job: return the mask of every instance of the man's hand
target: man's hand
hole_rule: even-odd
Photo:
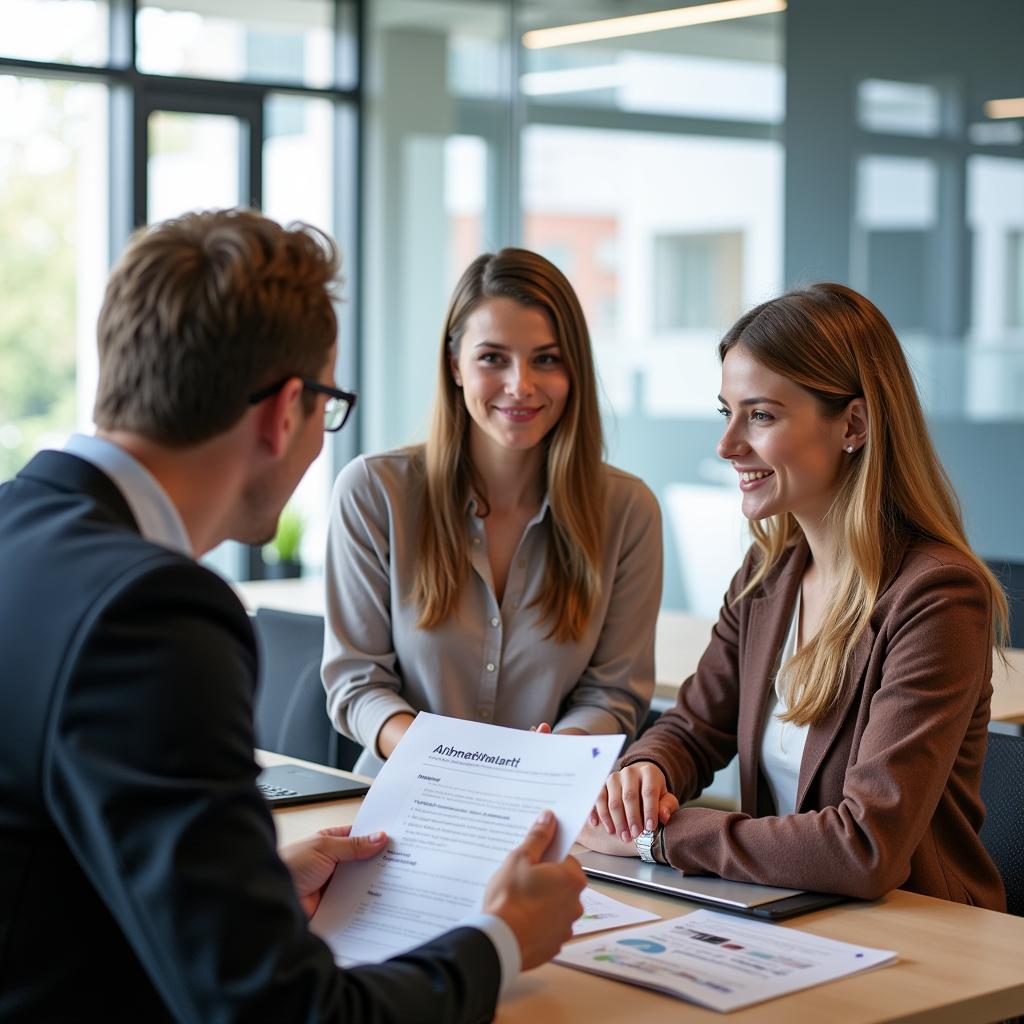
[[[523,970],[527,970],[549,961],[572,935],[572,923],[583,913],[579,897],[586,883],[584,873],[575,858],[569,857],[559,864],[541,864],[539,860],[550,844],[556,830],[555,818],[550,811],[544,811],[531,828],[523,843],[511,852],[489,882],[484,895],[483,910],[501,917],[513,931],[520,949]]]
[[[610,775],[598,797],[589,819],[591,826],[603,825],[610,836],[617,836],[624,842],[629,842],[645,830],[652,830],[659,824],[664,825],[679,806],[678,799],[668,791],[665,774],[654,763],[642,761],[628,766]]]
[[[279,854],[291,873],[294,886],[307,916],[312,917],[318,906],[324,889],[338,863],[370,859],[386,847],[387,835],[381,831],[367,836],[349,837],[351,825],[320,830],[316,835],[281,848]]]

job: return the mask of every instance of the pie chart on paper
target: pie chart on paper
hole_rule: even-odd
[[[646,939],[620,939],[618,944],[634,948],[641,952],[651,954],[657,954],[666,952],[666,947],[660,943]]]

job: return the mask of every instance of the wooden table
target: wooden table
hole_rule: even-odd
[[[876,902],[840,905],[797,918],[783,925],[844,941],[898,950],[899,963],[723,1015],[625,984],[551,964],[517,978],[499,1007],[498,1024],[564,1024],[574,1021],[596,1024],[711,1022],[778,1024],[875,1024],[882,1022],[935,1022],[939,1024],[983,1024],[1024,1013],[1024,919],[898,891]],[[280,843],[299,839],[324,826],[351,823],[360,801],[348,800],[305,807],[282,809],[274,813]],[[645,907],[669,919],[699,908],[694,903],[607,883],[593,883],[595,888],[625,902]],[[281,763],[290,759],[261,752],[262,764]]]
[[[991,709],[992,720],[1007,723],[1024,724],[1024,649],[1011,649],[1006,651],[1007,665],[1003,664],[997,657],[993,662],[993,695]]]

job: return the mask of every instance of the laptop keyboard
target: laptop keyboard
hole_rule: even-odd
[[[257,787],[265,797],[270,798],[294,797],[299,795],[297,791],[289,788],[271,785],[266,783],[257,783]]]

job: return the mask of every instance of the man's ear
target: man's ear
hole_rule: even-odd
[[[287,450],[290,440],[301,424],[303,417],[301,402],[303,387],[301,378],[295,377],[289,379],[281,389],[260,403],[258,411],[258,436],[261,444],[267,453],[276,458]]]
[[[854,398],[848,405],[844,415],[844,432],[842,441],[843,449],[849,452],[851,447],[854,453],[864,446],[868,438],[869,426],[868,413],[866,403],[863,398]]]

